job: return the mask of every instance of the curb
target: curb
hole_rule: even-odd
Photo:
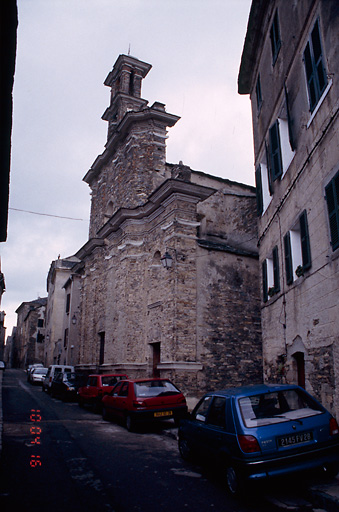
[[[320,507],[324,509],[328,512],[339,512],[339,477],[337,476],[330,482],[326,484],[316,485],[318,486],[312,486],[309,491],[310,493],[310,499],[314,505]]]

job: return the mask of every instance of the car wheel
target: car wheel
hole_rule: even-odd
[[[126,418],[125,422],[127,430],[130,432],[132,432],[133,431],[135,426],[134,423],[133,419],[132,419],[131,415],[127,415]]]
[[[233,466],[228,466],[226,469],[226,484],[229,492],[233,495],[238,495],[240,492],[242,487],[241,483],[242,483],[237,472],[234,468]]]
[[[192,451],[190,446],[188,442],[185,438],[181,437],[179,437],[178,446],[180,454],[183,459],[188,461],[189,460],[192,458]]]

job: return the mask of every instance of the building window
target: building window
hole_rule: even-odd
[[[276,245],[272,251],[271,257],[264,260],[262,264],[263,290],[263,298],[264,302],[268,302],[269,298],[273,296],[280,291],[280,283],[279,264],[279,260],[278,249]]]
[[[287,284],[291,284],[307,270],[311,267],[311,256],[309,236],[308,228],[307,215],[305,210],[300,216],[295,226],[285,235],[284,240],[285,261],[286,277]]]
[[[334,252],[339,246],[339,171],[334,178],[330,182],[325,189],[327,205],[329,220],[330,233],[332,249]]]
[[[269,131],[269,139],[270,157],[271,173],[273,181],[274,181],[282,175],[283,170],[282,161],[281,146],[279,128],[279,120],[277,119],[275,123],[271,127]]]
[[[100,365],[104,364],[105,352],[105,332],[100,332],[99,335],[99,344],[100,342],[99,349],[99,365]]]
[[[38,319],[38,328],[43,328],[44,326],[44,320],[42,319]]]
[[[263,214],[266,210],[271,202],[272,196],[272,190],[270,176],[267,165],[263,161],[257,168],[255,173],[256,185],[257,207],[257,215],[259,216]]]
[[[260,112],[262,103],[262,97],[261,86],[260,75],[259,73],[258,78],[256,84],[256,93],[257,107],[258,113]]]
[[[273,21],[270,32],[271,43],[272,55],[272,61],[273,65],[275,64],[281,45],[280,32],[279,28],[278,11],[276,11],[274,16]]]
[[[311,33],[310,39],[307,43],[304,53],[304,60],[308,90],[310,109],[311,113],[315,108],[326,88],[327,84],[327,79],[321,42],[319,24],[319,20],[317,20]]]
[[[291,146],[290,137],[289,123],[288,119],[278,118],[269,130],[269,151],[268,160],[270,167],[271,178],[272,182],[283,176],[289,168],[294,156],[294,152]]]
[[[261,166],[259,165],[256,169],[255,173],[256,189],[257,209],[257,215],[260,216],[263,212],[263,190],[261,172]]]
[[[68,314],[70,310],[70,294],[67,294],[66,299],[66,313]]]
[[[69,331],[67,327],[64,332],[64,348],[67,348],[69,335]]]

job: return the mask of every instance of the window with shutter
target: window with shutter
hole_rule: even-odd
[[[335,250],[339,247],[339,171],[336,175],[326,187],[325,189],[327,205],[329,220],[330,233],[332,249]]]
[[[257,215],[260,216],[263,212],[263,192],[262,187],[261,168],[259,164],[255,172],[256,185],[256,189],[257,209]]]
[[[278,252],[278,248],[279,247],[275,246],[272,251],[272,255],[264,260],[262,264],[263,290],[263,301],[266,302],[277,293],[280,291],[279,261]]]
[[[280,32],[279,28],[278,11],[276,11],[273,20],[270,32],[271,45],[272,55],[272,61],[273,65],[275,64],[281,45]]]
[[[303,269],[306,270],[311,267],[311,255],[309,237],[308,229],[307,214],[305,209],[301,215],[299,219],[300,225],[300,235],[301,247],[302,257]]]
[[[293,273],[292,258],[291,245],[290,232],[288,232],[284,237],[284,244],[285,258],[285,262],[286,280],[287,284],[291,284],[293,281]]]
[[[266,302],[267,302],[268,298],[268,289],[267,270],[267,262],[265,259],[262,264],[262,271],[263,289],[263,301]]]
[[[257,109],[258,113],[260,112],[262,103],[262,96],[261,87],[260,74],[259,74],[257,79],[256,86],[256,93]]]
[[[315,108],[327,86],[327,76],[324,61],[320,35],[319,20],[317,20],[311,33],[310,39],[307,43],[304,53],[304,61],[309,98],[310,110],[312,113]]]
[[[279,123],[278,118],[272,126],[269,131],[269,136],[270,158],[270,165],[273,182],[282,175],[282,164],[281,147],[279,131]]]
[[[279,261],[278,248],[276,245],[273,249],[272,253],[273,259],[273,276],[274,286],[274,290],[276,293],[280,291],[280,286],[279,267]]]

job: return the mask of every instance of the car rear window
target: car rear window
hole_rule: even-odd
[[[103,376],[102,379],[102,385],[105,386],[112,386],[116,384],[119,380],[121,380],[120,376]]]
[[[321,414],[323,410],[316,401],[313,400],[310,396],[298,389],[290,389],[281,391],[260,394],[239,399],[239,405],[241,413],[245,426],[250,428],[260,426],[267,425],[304,418],[310,416]]]
[[[163,381],[159,380],[160,381],[148,381],[135,383],[135,393],[137,397],[154,397],[161,396],[172,395],[180,393],[180,392],[171,382],[167,381]]]

